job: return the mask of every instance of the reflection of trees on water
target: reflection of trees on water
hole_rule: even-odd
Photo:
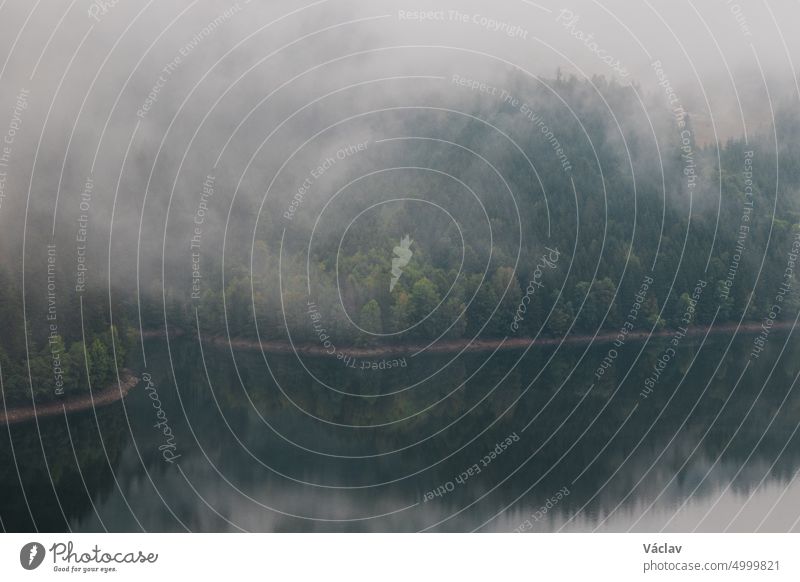
[[[7,531],[37,531],[44,532],[63,531],[67,529],[67,520],[71,522],[92,511],[91,499],[98,500],[108,496],[114,487],[110,466],[117,468],[124,449],[129,439],[121,407],[117,404],[97,410],[97,422],[92,412],[69,415],[69,428],[62,416],[39,421],[39,432],[34,421],[0,428],[0,478],[3,494],[0,498],[0,516]],[[105,451],[99,440],[101,432]],[[20,485],[20,480],[24,488],[24,496]]]
[[[243,465],[249,467],[241,484],[266,504],[277,490],[287,497],[331,499],[362,512],[383,507],[386,499],[396,499],[396,507],[419,501],[426,491],[454,477],[473,464],[512,431],[518,431],[538,415],[519,443],[501,456],[471,486],[460,488],[439,501],[437,511],[429,504],[399,529],[413,529],[430,523],[424,512],[450,514],[497,485],[494,491],[450,525],[456,530],[489,516],[534,485],[515,508],[531,506],[568,484],[572,492],[557,511],[570,513],[594,498],[585,511],[594,516],[614,507],[634,490],[625,504],[649,503],[669,480],[677,476],[665,496],[674,502],[690,492],[720,454],[720,465],[730,480],[762,439],[748,464],[768,468],[795,428],[799,399],[789,396],[766,435],[764,429],[785,396],[795,370],[789,364],[798,350],[794,343],[745,419],[767,375],[785,338],[776,336],[771,353],[753,364],[732,398],[725,404],[749,354],[751,338],[741,338],[723,358],[726,338],[716,338],[698,353],[698,340],[686,338],[652,396],[643,401],[639,392],[665,347],[664,339],[647,348],[633,366],[638,344],[622,355],[605,377],[588,392],[591,375],[606,354],[607,346],[594,347],[579,364],[582,349],[560,350],[553,365],[544,366],[553,349],[533,351],[509,374],[520,354],[507,352],[479,370],[486,356],[474,354],[457,360],[441,374],[411,390],[380,398],[364,398],[338,394],[313,381],[291,356],[268,356],[272,372],[297,406],[332,423],[366,425],[392,422],[431,405],[466,381],[450,398],[411,420],[377,428],[355,429],[323,424],[296,410],[271,380],[259,353],[240,353],[236,355],[246,394],[235,376],[228,352],[206,353],[218,401],[239,439],[248,446],[253,455],[276,470],[301,480],[348,487],[393,481],[436,463],[432,469],[390,485],[367,489],[334,491],[300,486],[273,474],[238,449],[224,427],[206,439],[212,450],[234,451],[218,458],[223,467],[236,474]],[[310,371],[342,392],[385,395],[436,372],[450,357],[421,358],[401,374],[349,373],[336,361],[305,359]],[[286,437],[309,449],[348,456],[373,455],[365,459],[329,459],[289,446],[265,427],[251,407],[251,400],[261,415]],[[196,426],[221,426],[204,378],[195,379],[209,402],[197,408]],[[798,464],[796,446],[788,446],[769,478],[787,481]],[[743,469],[731,487],[734,492],[748,492],[765,473]],[[701,496],[726,483],[712,475],[696,494]],[[384,456],[373,456],[406,447],[429,437],[422,445]],[[514,406],[514,402],[541,370],[541,375]],[[689,377],[676,392],[676,385],[692,365]],[[309,526],[291,519],[289,529]],[[627,373],[627,380],[615,395],[615,387]],[[621,430],[621,426],[638,403],[639,407]],[[454,422],[473,406],[474,410],[458,422]],[[499,483],[514,470],[516,474],[505,483]]]
[[[617,518],[634,522],[654,500],[672,508],[694,492],[693,503],[713,499],[732,480],[730,494],[749,495],[768,472],[768,484],[786,484],[800,463],[796,438],[789,443],[774,469],[769,468],[796,428],[800,399],[791,395],[783,402],[797,368],[799,346],[792,342],[761,393],[763,384],[785,339],[776,335],[768,351],[752,365],[729,400],[752,346],[749,338],[738,339],[724,358],[726,338],[718,338],[700,350],[696,339],[686,339],[650,397],[641,399],[640,389],[664,349],[663,341],[647,347],[634,365],[640,345],[629,345],[599,383],[589,381],[609,346],[592,347],[581,362],[583,347],[560,350],[550,365],[553,348],[532,350],[513,371],[520,352],[501,354],[482,367],[486,353],[458,358],[440,374],[410,390],[398,391],[437,372],[451,356],[419,357],[403,371],[351,373],[336,360],[304,359],[311,372],[344,393],[393,395],[369,398],[337,393],[312,380],[292,356],[267,356],[272,372],[286,394],[273,381],[259,352],[236,353],[238,376],[228,351],[205,348],[206,365],[215,392],[210,392],[196,344],[174,343],[172,354],[181,397],[175,393],[167,355],[156,350],[149,364],[182,454],[180,466],[199,493],[225,518],[249,530],[418,530],[470,507],[438,526],[444,530],[471,530],[520,498],[486,529],[511,530],[565,485],[571,491],[535,529],[555,528],[581,508],[575,527],[589,530],[619,505]],[[208,509],[176,470],[159,459],[151,409],[145,393],[133,391],[125,401],[143,459],[164,500],[189,529],[231,529],[231,524]],[[147,529],[180,530],[180,525],[153,491],[130,444],[120,406],[98,411],[106,448],[126,496]],[[111,529],[135,527],[112,479],[91,413],[70,417],[70,428],[83,474],[104,524]],[[68,520],[79,529],[101,529],[75,467],[63,418],[41,424],[50,471]],[[11,427],[17,456],[38,529],[60,530],[65,527],[47,475],[34,425]],[[2,455],[4,497],[0,510],[6,529],[33,529],[13,468],[6,435]],[[480,460],[513,431],[521,437],[474,477],[444,496],[423,503],[425,493],[453,479]],[[394,516],[350,523],[303,520],[261,508],[246,496],[286,513],[336,519],[382,514],[420,503]],[[391,423],[429,407],[428,411],[405,421]],[[341,425],[386,425],[362,429]],[[685,372],[688,379],[675,391]]]

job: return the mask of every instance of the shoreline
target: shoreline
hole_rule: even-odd
[[[359,358],[402,356],[417,352],[423,349],[428,344],[404,344],[369,347],[346,346],[336,347],[332,353],[322,345],[311,343],[293,344],[284,340],[270,340],[262,341],[239,338],[229,339],[223,336],[209,336],[203,338],[203,342],[226,346],[241,350],[262,350],[266,353],[275,354],[291,354],[295,351],[299,354],[315,357],[336,358],[338,354]],[[564,338],[541,337],[535,340],[526,337],[508,338],[505,342],[501,339],[455,340],[442,341],[428,348],[425,353],[439,354],[463,351],[474,352],[516,350],[530,347],[557,346],[562,343],[568,345],[586,345],[591,343],[601,345],[611,343],[618,338],[618,330],[590,335],[577,335]],[[693,326],[688,328],[686,337],[704,336],[707,331],[710,337],[735,332],[737,324],[723,324],[710,328],[706,326]],[[643,341],[649,338],[668,338],[675,334],[676,329],[666,328],[652,333],[644,331],[629,332],[626,336],[626,341]],[[762,330],[761,322],[748,322],[740,324],[737,335],[753,335]],[[770,329],[774,331],[792,329],[793,322],[776,322]]]
[[[60,414],[83,411],[120,401],[139,383],[139,379],[130,369],[122,369],[123,375],[120,380],[119,386],[108,387],[100,391],[96,391],[91,395],[87,394],[76,397],[62,399],[52,402],[47,402],[37,406],[27,406],[11,408],[6,408],[5,411],[0,410],[0,425],[11,425],[53,416]]]

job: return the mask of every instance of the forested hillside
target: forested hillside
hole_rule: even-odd
[[[469,115],[420,114],[415,123],[405,123],[402,134],[419,138],[398,144],[408,166],[434,169],[413,173],[397,171],[353,187],[349,207],[322,220],[291,224],[284,241],[279,212],[264,218],[254,245],[232,236],[229,248],[243,249],[238,262],[226,258],[224,301],[219,260],[210,259],[216,277],[198,302],[182,301],[183,287],[172,290],[168,298],[168,320],[181,328],[194,328],[196,307],[203,333],[285,339],[287,323],[294,341],[317,341],[320,326],[340,343],[423,341],[443,338],[555,335],[619,329],[635,304],[640,303],[634,327],[644,329],[680,326],[699,281],[706,283],[692,317],[695,323],[763,320],[783,282],[800,218],[799,121],[782,113],[774,132],[702,147],[693,141],[690,115],[683,133],[668,110],[656,109],[649,120],[637,106],[635,91],[597,78],[592,82],[558,78],[551,82],[555,92],[517,80],[514,91],[523,103],[532,104],[527,115],[512,103],[476,101]],[[412,240],[413,255],[391,291],[393,250],[407,234]],[[792,272],[782,314],[792,313],[797,305],[797,289]],[[471,178],[471,191],[436,172]],[[162,320],[160,300],[151,306],[150,326]],[[558,251],[557,265],[541,264],[549,249]],[[535,119],[544,119],[564,154]],[[525,295],[525,315],[511,326]],[[316,320],[309,315],[309,301],[321,315]],[[390,201],[363,212],[382,197]],[[433,202],[450,214],[422,203]],[[641,301],[636,298],[651,278]]]
[[[198,321],[202,334],[315,343],[334,342],[340,346],[431,342],[436,339],[556,336],[628,328],[646,330],[697,324],[764,320],[780,295],[783,308],[775,320],[794,315],[799,303],[793,265],[800,220],[800,120],[782,112],[773,130],[721,144],[696,144],[688,115],[683,130],[665,107],[641,108],[637,90],[596,78],[586,81],[560,77],[539,85],[512,75],[505,82],[513,98],[481,98],[467,94],[458,108],[400,112],[383,125],[371,127],[371,140],[395,139],[370,160],[380,169],[346,184],[347,201],[328,209],[332,191],[303,199],[296,216],[286,219],[287,193],[260,215],[256,230],[226,228],[227,255],[204,253],[202,286],[193,294],[191,271],[165,268],[167,280],[145,280],[108,291],[99,270],[90,287],[77,293],[71,262],[59,261],[57,331],[49,328],[46,270],[26,271],[24,308],[20,264],[8,259],[0,273],[0,324],[5,332],[0,354],[5,399],[10,402],[29,399],[31,391],[43,398],[53,397],[58,368],[69,391],[85,391],[87,359],[93,386],[105,386],[115,377],[114,352],[120,366],[140,321],[145,330],[180,329],[193,334]],[[27,248],[45,248],[46,234],[32,233]]]

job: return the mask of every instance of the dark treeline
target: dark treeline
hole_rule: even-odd
[[[132,322],[146,329],[194,329],[198,319],[203,335],[218,335],[318,343],[328,338],[339,346],[461,338],[578,334],[618,330],[626,321],[641,330],[695,324],[763,320],[781,295],[781,319],[795,313],[799,298],[790,254],[800,229],[800,119],[790,111],[780,111],[773,130],[720,144],[696,144],[689,115],[682,130],[657,94],[644,112],[635,90],[598,77],[588,81],[558,77],[547,86],[509,74],[501,80],[509,99],[466,93],[458,108],[390,114],[368,123],[375,140],[395,135],[406,139],[367,148],[364,160],[353,158],[352,176],[304,199],[290,222],[284,216],[292,191],[259,214],[254,246],[249,228],[228,228],[224,277],[220,252],[204,248],[201,286],[193,298],[190,248],[184,258],[167,257],[166,282],[151,276],[138,282],[141,293],[129,282],[107,291],[98,259],[92,285],[77,294],[73,258],[60,256],[56,268],[57,331],[48,319],[48,267],[45,251],[35,260],[29,250],[23,311],[20,270],[10,263],[0,274],[0,319],[5,335],[0,351],[5,399],[13,402],[55,396],[55,383],[63,382],[66,392],[86,391],[86,359],[94,388],[115,380],[114,345],[119,366],[130,346]],[[342,202],[319,214],[333,191],[376,168],[389,168],[350,185]],[[48,232],[29,234],[28,249],[46,249]],[[252,206],[232,210],[233,221],[257,214]],[[54,369],[53,353],[59,354],[60,380]],[[73,229],[66,244],[58,247],[75,249]],[[635,304],[640,306],[635,319],[628,319]],[[407,260],[392,265],[408,249]],[[653,281],[642,296],[644,281]]]
[[[251,256],[248,233],[230,235],[228,248],[244,249],[226,260],[224,295],[218,257],[203,257],[208,273],[200,299],[190,300],[186,277],[167,291],[167,319],[175,326],[194,329],[196,310],[204,334],[286,339],[319,342],[322,333],[340,344],[421,341],[437,338],[527,336],[617,330],[624,324],[645,281],[652,279],[633,324],[638,330],[708,323],[764,319],[785,281],[790,284],[779,318],[794,312],[798,304],[794,273],[786,271],[799,223],[800,121],[789,111],[780,112],[773,131],[721,144],[696,144],[689,115],[682,126],[654,95],[649,119],[638,104],[634,90],[595,77],[591,82],[559,77],[547,88],[512,76],[504,82],[518,101],[482,99],[470,103],[470,116],[423,112],[396,134],[420,137],[376,156],[375,167],[402,166],[433,168],[433,172],[390,172],[352,187],[350,202],[318,223],[306,265],[309,236],[323,202],[307,199],[290,225],[281,215],[285,200],[262,220]],[[412,256],[391,290],[394,250],[408,234]],[[164,325],[160,293],[146,306],[146,325]],[[391,202],[400,197],[435,202],[453,216],[416,201]],[[547,249],[557,249],[557,265],[542,263],[542,256],[554,256]],[[442,173],[458,177],[478,195],[473,195]],[[286,227],[287,235],[279,269],[280,233]],[[312,276],[310,296],[306,271]]]
[[[101,290],[84,293],[82,319],[79,295],[60,290],[54,293],[54,307],[48,307],[48,278],[32,277],[26,280],[25,295],[28,301],[23,310],[22,281],[6,268],[0,268],[0,327],[3,331],[3,340],[0,346],[0,366],[2,370],[3,396],[7,406],[30,404],[33,396],[37,402],[88,393],[90,385],[93,390],[103,390],[116,380],[117,369],[124,364],[128,341],[119,322],[112,326],[108,314],[107,300]],[[114,361],[115,349],[118,365]]]

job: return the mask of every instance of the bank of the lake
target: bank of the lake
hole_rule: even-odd
[[[335,346],[335,350],[318,343],[293,343],[283,340],[267,340],[261,341],[244,338],[228,338],[224,336],[205,336],[202,341],[214,344],[228,346],[236,350],[261,350],[266,353],[277,354],[290,354],[295,353],[315,357],[335,357],[339,354],[361,358],[382,358],[420,353],[439,354],[466,352],[480,352],[524,349],[530,347],[539,347],[565,345],[576,346],[592,344],[602,345],[618,340],[619,331],[605,331],[592,335],[571,335],[565,338],[549,337],[530,338],[526,337],[516,337],[481,339],[462,339],[441,341],[431,345],[419,343],[408,343],[377,346]],[[742,336],[758,334],[762,331],[762,325],[759,321],[739,324],[733,323],[714,326],[692,326],[687,329],[686,337],[716,336],[735,333]],[[651,338],[667,338],[675,335],[676,329],[664,328],[656,331],[633,331],[626,334],[626,342],[644,341]],[[776,322],[770,327],[772,331],[787,331],[793,329],[793,322]]]
[[[0,425],[10,425],[53,416],[60,414],[66,414],[83,411],[108,405],[121,400],[138,384],[139,379],[130,369],[124,369],[118,385],[113,385],[93,393],[75,397],[69,397],[32,406],[9,408],[0,411]]]

